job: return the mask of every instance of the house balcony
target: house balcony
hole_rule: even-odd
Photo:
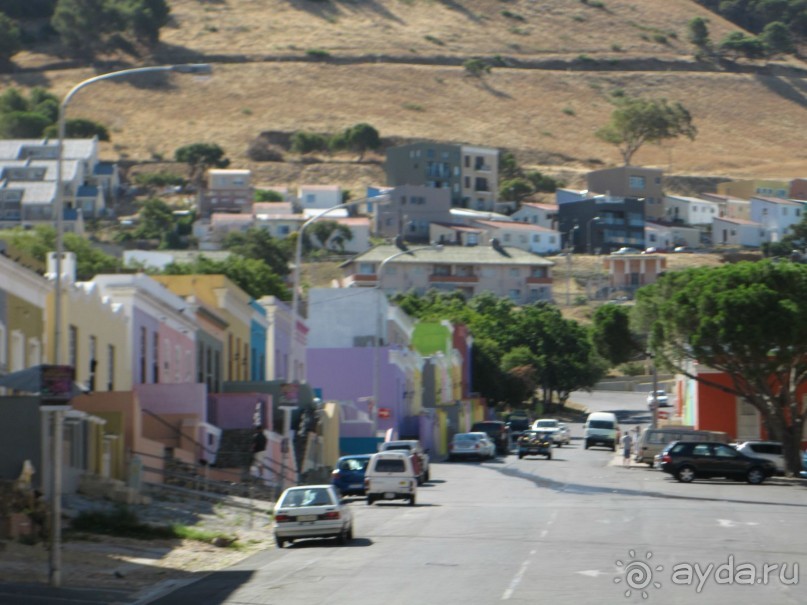
[[[439,275],[433,274],[429,276],[429,283],[479,283],[479,277],[472,275],[463,276],[461,275]]]
[[[553,279],[550,277],[540,277],[532,276],[526,278],[525,283],[528,284],[549,284],[553,283]]]

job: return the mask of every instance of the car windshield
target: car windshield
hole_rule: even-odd
[[[383,458],[376,461],[375,470],[377,472],[405,472],[405,462],[401,459],[387,459]]]
[[[386,450],[408,450],[412,449],[411,445],[407,444],[387,444],[385,447]]]
[[[612,421],[604,420],[590,420],[589,423],[589,428],[596,429],[614,429],[614,424]]]
[[[554,420],[540,420],[536,422],[536,427],[545,428],[556,428],[558,425],[558,421]]]
[[[477,441],[482,437],[477,434],[456,434],[453,439],[456,442],[460,442],[464,441],[473,442]]]

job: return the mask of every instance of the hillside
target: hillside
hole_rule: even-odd
[[[69,108],[69,117],[88,117],[109,126],[112,139],[103,152],[108,159],[142,162],[173,158],[175,148],[198,141],[219,143],[236,166],[252,168],[260,185],[336,182],[359,193],[364,185],[382,182],[381,154],[358,166],[347,156],[303,164],[291,153],[281,162],[254,163],[247,158],[247,147],[261,132],[306,130],[332,133],[359,122],[371,123],[387,140],[432,139],[509,148],[522,163],[577,184],[585,170],[619,164],[617,151],[594,137],[593,132],[607,121],[612,109],[608,97],[615,91],[682,102],[691,112],[699,131],[697,139],[641,149],[634,163],[660,167],[670,174],[704,177],[807,177],[806,130],[807,68],[797,60],[774,64],[711,65],[695,62],[687,36],[687,21],[696,16],[708,17],[713,40],[738,29],[689,0],[603,0],[601,8],[580,0],[469,0],[285,1],[275,0],[172,0],[172,24],[165,30],[153,63],[213,62],[215,74],[205,81],[176,76],[169,80],[115,81],[95,85],[76,95]],[[15,56],[15,73],[0,75],[0,87],[47,86],[60,95],[97,72],[65,62],[52,48]],[[470,57],[496,59],[498,65],[483,79],[468,76],[461,64]],[[100,73],[136,64],[119,60],[97,68]],[[329,55],[321,60],[308,54],[312,49]]]

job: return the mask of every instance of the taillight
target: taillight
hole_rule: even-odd
[[[319,519],[324,520],[333,520],[340,519],[340,512],[336,511],[330,511],[319,515]]]
[[[670,455],[666,454],[665,453],[662,457],[662,462],[665,463],[670,463],[672,460]]]
[[[279,523],[291,521],[291,517],[285,514],[278,514],[276,515],[275,516],[275,522]]]
[[[449,450],[453,450],[455,448],[455,444],[452,442],[449,446]]]

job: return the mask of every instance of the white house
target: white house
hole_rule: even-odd
[[[718,203],[721,217],[735,218],[746,220],[750,220],[750,200],[716,193],[704,193],[700,196],[707,201],[713,201]]]
[[[297,200],[301,212],[312,209],[318,209],[323,210],[337,205],[342,203],[342,189],[337,185],[303,185],[298,187]]]
[[[510,246],[535,253],[542,254],[558,252],[561,248],[560,233],[556,230],[537,225],[513,221],[500,221],[478,220],[475,224],[486,231],[483,243],[487,244],[495,238],[504,246]]]
[[[712,220],[720,215],[719,204],[715,202],[693,197],[670,195],[666,195],[664,200],[665,212],[665,217],[669,220],[675,222],[681,222],[692,225],[707,226],[712,224]]]
[[[805,202],[760,196],[755,196],[750,199],[751,209],[750,213],[752,221],[759,223],[762,227],[766,234],[765,241],[781,241],[782,237],[787,234],[792,226],[801,222],[803,215]]]
[[[761,224],[747,220],[724,217],[719,217],[714,219],[712,226],[712,240],[714,244],[721,245],[741,246],[757,248],[766,240],[766,233]]]
[[[515,221],[523,222],[541,226],[549,229],[553,229],[557,227],[558,204],[544,204],[538,203],[526,202],[521,205],[521,208],[512,214],[511,218]]]
[[[645,243],[648,248],[653,247],[659,250],[672,250],[676,243],[673,229],[669,226],[656,223],[646,222],[645,227]]]

